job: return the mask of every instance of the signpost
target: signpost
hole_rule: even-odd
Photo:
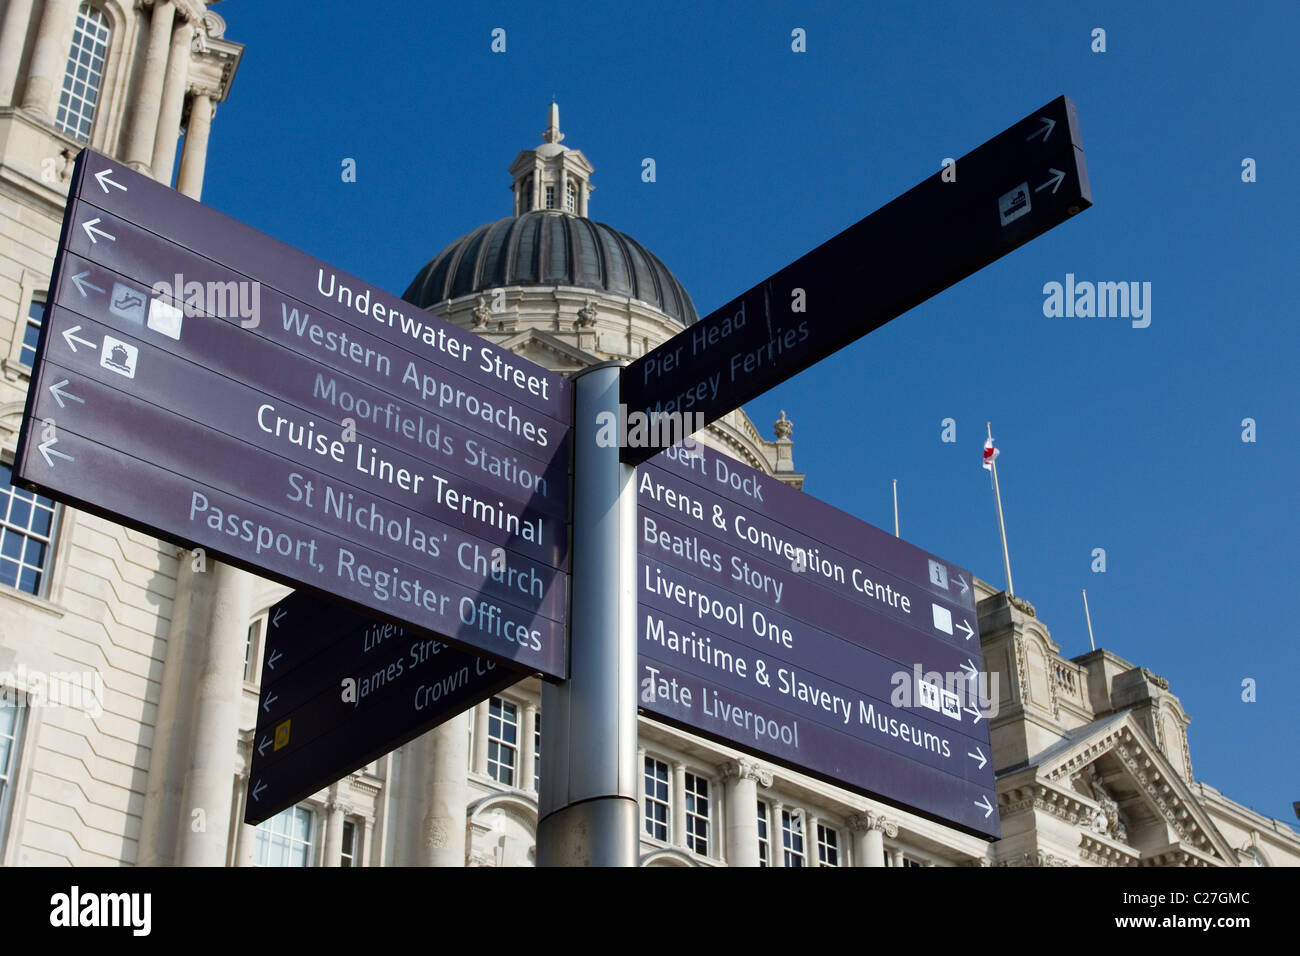
[[[482,656],[465,653],[426,635],[299,591],[273,607],[268,615],[259,702],[244,821],[255,825],[522,679],[526,674]]]
[[[981,707],[989,704],[969,575],[965,571],[715,451],[677,447],[638,468],[638,654],[641,708],[646,712],[712,738],[990,838],[999,836],[988,724]]]
[[[16,475],[67,502],[191,546],[287,584],[336,596],[383,618],[445,639],[461,648],[558,679],[566,674],[570,391],[567,381],[88,150],[77,161],[16,461]]]
[[[720,454],[672,446],[673,429],[651,427],[640,445],[607,441],[608,420],[689,413],[693,432],[1091,205],[1074,104],[1061,96],[625,368],[615,361],[586,368],[570,382],[85,149],[77,159],[17,454],[16,477],[76,506],[189,545],[303,590],[271,609],[245,820],[260,821],[531,673],[541,673],[551,756],[540,786],[538,862],[634,864],[637,803],[636,710],[991,839],[999,830],[974,596],[967,572]]]
[[[1062,95],[929,178],[632,363],[623,377],[622,400],[629,421],[644,421],[655,413],[690,414],[694,432],[1092,205],[1075,106]],[[652,429],[643,443],[623,451],[623,461],[638,465],[676,439],[655,442]]]

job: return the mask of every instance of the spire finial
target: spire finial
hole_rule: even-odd
[[[544,142],[551,143],[558,143],[563,140],[564,136],[560,131],[559,126],[559,119],[558,106],[554,100],[554,95],[549,108],[548,126],[542,137]]]

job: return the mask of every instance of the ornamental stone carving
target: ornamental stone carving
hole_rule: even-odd
[[[856,832],[865,832],[873,830],[878,830],[891,839],[897,838],[898,828],[896,824],[890,821],[883,815],[869,811],[851,815],[847,821],[849,828]]]
[[[492,315],[491,311],[487,306],[485,296],[480,295],[478,298],[478,305],[472,310],[473,318],[473,328],[478,329],[485,328]]]
[[[598,312],[592,300],[587,298],[585,305],[578,310],[578,326],[582,328],[589,328],[595,326],[598,318]]]
[[[784,440],[789,439],[793,431],[793,423],[787,418],[784,410],[781,410],[779,419],[774,423],[774,431],[778,440]]]
[[[753,780],[759,785],[766,788],[771,786],[773,779],[771,771],[752,760],[742,758],[723,765],[722,773],[725,778],[733,778],[737,780],[746,779]]]

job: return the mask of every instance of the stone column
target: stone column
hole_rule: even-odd
[[[175,24],[172,32],[153,146],[151,167],[154,180],[170,187],[187,85],[194,26],[186,20]]]
[[[523,717],[520,727],[521,738],[519,750],[520,756],[519,777],[516,784],[517,789],[535,793],[534,780],[535,746],[534,742],[537,705],[531,702],[523,704]]]
[[[326,867],[339,867],[341,862],[342,834],[344,819],[349,809],[338,797],[338,783],[329,790],[329,799],[326,805],[326,815],[322,865]]]
[[[637,760],[638,785],[637,789],[638,799],[638,846],[640,838],[646,836],[645,813],[645,767],[646,751],[644,747],[638,747]]]
[[[784,833],[782,822],[784,807],[783,803],[779,801],[772,801],[771,805],[772,811],[772,822],[770,826],[771,845],[773,852],[772,866],[777,867],[785,867]]]
[[[892,838],[897,837],[897,826],[878,813],[868,811],[851,817],[848,822],[853,833],[855,866],[864,867],[882,867],[886,865],[883,838],[886,833]]]
[[[675,760],[672,764],[672,777],[670,806],[671,828],[671,842],[677,847],[685,847],[686,843],[685,784],[685,769],[683,764]]]
[[[77,0],[46,0],[30,62],[27,81],[21,106],[47,122],[53,119],[54,104],[65,72],[75,24]],[[10,14],[17,12],[11,9],[5,19],[5,30],[7,35],[10,28]],[[13,42],[22,43],[21,38],[15,38]],[[13,65],[16,73],[17,63],[16,57]],[[11,1],[11,8],[16,5]]]
[[[376,822],[368,816],[364,821],[361,846],[355,848],[355,865],[359,867],[370,866],[371,842]]]
[[[466,858],[466,815],[469,802],[469,792],[465,769],[468,756],[468,713],[462,712],[419,738],[413,751],[418,755],[419,765],[413,768],[419,779],[416,803],[410,818],[418,828],[417,840],[412,850],[410,864],[419,866],[464,867]]]
[[[194,657],[197,670],[191,692],[181,697],[179,705],[193,709],[193,735],[185,757],[181,824],[176,863],[183,866],[224,866],[227,858],[227,838],[233,798],[231,784],[236,775],[236,748],[232,745],[238,736],[243,657],[251,609],[252,576],[222,563],[209,562],[207,571],[193,574],[188,640],[196,642]],[[196,808],[203,809],[209,823],[205,831],[197,832],[186,822]],[[187,665],[192,656],[186,652]]]
[[[804,847],[806,864],[810,867],[816,867],[820,864],[817,849],[817,836],[818,818],[809,812],[804,814]]]
[[[21,55],[27,36],[34,0],[9,0],[7,5],[3,22],[0,26],[0,107],[13,104]]]
[[[148,35],[147,47],[125,145],[127,164],[138,171],[149,173],[152,159],[175,16],[175,0],[154,0]]]
[[[757,787],[760,783],[765,787],[771,784],[771,775],[752,760],[742,758],[725,765],[722,769],[724,779],[726,814],[726,853],[729,866],[758,867],[760,863],[758,839],[757,802]],[[769,847],[771,843],[769,822]]]
[[[890,859],[892,867],[903,867],[903,852],[899,849],[894,849],[890,854]]]
[[[192,95],[189,120],[182,152],[176,187],[177,191],[195,200],[201,200],[211,120],[214,113],[211,94],[196,90]]]
[[[474,772],[484,775],[488,774],[488,741],[489,701],[484,701],[474,708],[474,739],[473,768]]]

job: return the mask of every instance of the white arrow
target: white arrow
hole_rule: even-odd
[[[277,608],[277,609],[272,619],[272,626],[278,628],[281,621],[287,613],[283,608]]]
[[[967,621],[964,619],[960,625],[955,625],[958,630],[965,632],[965,639],[969,641],[974,632]]]
[[[263,703],[263,711],[269,713],[269,708],[279,696],[272,692]]]
[[[267,661],[267,666],[272,670],[274,670],[276,661],[280,658],[281,654],[278,649],[275,649],[270,657]]]
[[[258,750],[259,756],[264,756],[264,749],[272,743],[272,738],[268,736],[258,745]]]
[[[965,596],[969,592],[970,588],[963,575],[959,574],[957,576],[957,580],[961,587],[961,596]]]
[[[74,334],[82,328],[79,324],[66,330],[62,333],[73,354],[78,351],[75,343],[78,342],[92,349],[98,349],[98,344],[85,340]]]
[[[83,229],[91,240],[93,245],[98,242],[95,238],[95,233],[105,237],[111,241],[115,241],[115,237],[108,233],[95,227],[101,220],[98,216],[94,219],[81,224]]]
[[[104,294],[105,290],[85,280],[85,277],[89,275],[89,271],[84,271],[80,273],[72,276],[71,280],[83,297],[87,296],[86,288],[88,288]]]
[[[974,717],[973,723],[978,724],[983,715],[978,710],[970,708],[963,708],[965,712],[970,714]]]
[[[1056,121],[1047,117],[1038,117],[1044,125],[1027,137],[1026,141],[1029,141],[1040,135],[1044,136],[1042,141],[1046,142],[1054,128]]]
[[[968,756],[979,761],[979,769],[983,769],[987,762],[986,756],[982,753],[982,749],[977,745],[975,754],[968,752]]]
[[[974,666],[972,662],[968,658],[968,661],[962,664],[961,668],[968,671],[970,679],[974,679],[978,676],[978,671]]]
[[[53,446],[58,442],[58,438],[52,438],[38,446],[47,463],[50,468],[54,468],[54,462],[51,456],[61,458],[70,461],[74,461],[74,458],[53,448]]]
[[[1065,176],[1064,172],[1053,168],[1049,168],[1049,172],[1055,175],[1043,184],[1035,188],[1035,192],[1040,191],[1052,185],[1052,194],[1056,193]]]
[[[260,794],[265,788],[266,786],[260,779],[252,792],[252,796],[255,801],[260,800]]]
[[[66,407],[64,399],[68,399],[85,405],[85,400],[61,389],[69,384],[69,380],[65,379],[49,386],[49,390],[58,403],[60,408]]]
[[[982,795],[981,801],[973,801],[977,807],[981,807],[985,809],[984,818],[987,819],[990,815],[994,808],[988,801],[987,795]]]
[[[110,192],[109,185],[124,191],[128,191],[127,187],[109,178],[112,170],[106,169],[94,175],[106,195]]]

